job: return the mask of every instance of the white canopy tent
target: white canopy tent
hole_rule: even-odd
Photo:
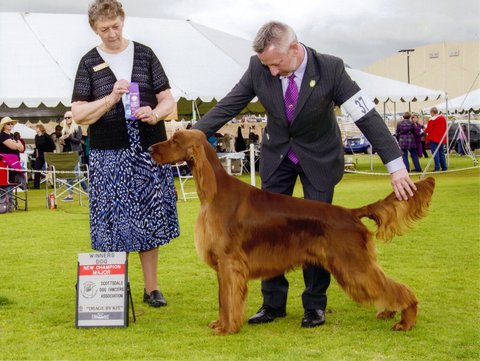
[[[69,106],[76,71],[80,58],[90,49],[99,43],[99,39],[90,28],[86,16],[73,14],[46,14],[0,13],[0,44],[2,48],[2,57],[0,57],[0,103],[5,103],[11,107],[18,107],[22,102],[31,108],[43,103],[48,106],[55,106],[60,102]],[[124,32],[126,37],[143,43],[151,47],[159,57],[169,77],[174,96],[178,101],[181,97],[191,100],[199,98],[205,101],[210,101],[214,98],[220,98],[233,86],[232,79],[239,79],[244,70],[244,64],[238,63],[233,49],[248,49],[249,41],[186,21],[127,17]]]
[[[471,127],[471,113],[480,113],[480,89],[476,89],[457,97],[450,99],[447,98],[445,102],[435,105],[436,108],[441,112],[448,114],[468,114],[468,120],[466,126],[466,144],[464,144],[464,149],[466,149],[467,155],[473,159],[474,165],[478,164],[477,158],[470,149]],[[448,138],[449,129],[452,127],[456,120],[455,119],[451,122],[450,122],[445,135],[449,148],[452,143]],[[458,126],[456,131],[453,135],[453,141],[457,140],[457,132],[462,129]],[[423,110],[427,113],[429,112],[430,108]],[[450,152],[447,152],[448,161],[450,160],[449,156]]]
[[[469,112],[480,113],[480,87],[479,89],[473,90],[467,93],[457,97],[448,100],[448,102],[444,102],[436,105],[435,106],[439,111],[453,113],[471,113]],[[428,113],[429,109],[424,109]]]
[[[18,132],[23,139],[34,139],[36,134],[36,131],[33,129],[24,124],[18,123],[16,124],[15,124],[12,130],[13,133]]]
[[[19,107],[22,103],[29,107],[37,107],[42,104],[52,108],[61,104],[69,106],[77,66],[82,55],[99,43],[99,39],[90,28],[85,15],[70,14],[10,13],[0,13],[0,45],[2,49],[0,60],[0,106]],[[188,21],[164,19],[126,17],[124,36],[150,46],[160,59],[169,78],[174,96],[182,110],[178,114],[192,113],[192,109],[200,106],[200,112],[203,113],[230,90],[241,77],[248,65],[249,59],[253,52],[250,41]],[[351,69],[346,69],[352,78],[376,101],[409,101],[440,98],[442,92],[419,87]],[[258,112],[263,108],[258,104],[253,104],[253,112]],[[196,103],[194,108],[191,101]]]
[[[368,73],[360,71],[355,69],[347,68],[347,72],[357,83],[361,88],[365,90],[370,97],[378,102],[384,102],[388,101],[399,102],[425,101],[431,99],[437,99],[444,95],[444,92],[414,85]]]

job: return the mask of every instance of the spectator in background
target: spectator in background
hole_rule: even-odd
[[[82,129],[79,125],[74,122],[73,117],[71,111],[67,111],[64,116],[64,120],[62,123],[62,135],[60,138],[60,142],[63,146],[63,152],[72,152],[70,151],[78,152],[79,159],[75,171],[79,173],[79,166],[81,163],[83,154],[83,150],[81,142],[82,140]],[[67,192],[69,194],[61,200],[64,202],[69,202],[73,201],[73,192],[70,188]],[[88,193],[88,187],[86,183],[82,180],[81,186],[86,193]],[[73,180],[68,180],[69,184],[73,184]]]
[[[424,124],[422,124],[422,129],[423,131],[421,135],[421,136],[422,154],[424,158],[428,158],[428,154],[426,149],[426,130]]]
[[[235,151],[238,152],[242,152],[246,150],[247,148],[247,146],[244,138],[242,132],[241,126],[238,126],[237,132],[237,136],[235,139]]]
[[[35,158],[34,165],[34,170],[37,171],[34,175],[34,184],[33,189],[40,189],[41,174],[39,171],[43,170],[45,163],[44,152],[51,152],[55,151],[55,145],[51,137],[46,132],[45,128],[43,124],[37,124],[35,127],[36,132],[35,141],[35,150],[34,154]]]
[[[83,151],[82,156],[82,164],[88,164],[89,162],[89,149],[90,151],[89,143],[89,139],[88,135],[84,135],[82,136],[82,140],[81,142]]]
[[[467,132],[467,129],[465,124],[462,125],[458,127],[458,131],[456,143],[456,150],[459,155],[463,156],[467,153],[465,153],[466,143],[468,141],[466,136]]]
[[[423,147],[422,140],[422,138],[424,134],[424,125],[418,122],[419,118],[417,114],[412,114],[411,116],[411,120],[413,124],[415,130],[414,135],[417,152],[418,158],[420,158],[426,153]]]
[[[64,116],[64,120],[62,123],[62,134],[60,138],[60,143],[63,147],[63,152],[67,152],[74,151],[78,152],[81,157],[83,151],[81,143],[83,132],[81,127],[73,121],[72,113],[71,111],[67,111]]]
[[[4,161],[8,164],[9,168],[19,171],[20,172],[10,172],[10,182],[20,183],[25,190],[26,187],[26,179],[22,171],[19,154],[25,150],[23,143],[15,139],[11,132],[14,125],[18,122],[8,117],[3,117],[0,122],[0,155],[3,155]]]
[[[59,153],[63,152],[63,146],[61,142],[62,130],[62,126],[60,125],[56,125],[55,130],[55,132],[51,134],[51,137],[54,143],[56,148],[54,152]]]
[[[426,130],[427,136],[426,140],[430,141],[429,142],[431,151],[434,156],[434,171],[446,171],[447,167],[445,155],[446,134],[447,128],[447,122],[446,118],[442,115],[438,114],[438,110],[436,107],[432,107],[430,111],[431,117],[428,122]]]
[[[408,112],[403,114],[403,119],[397,126],[396,132],[399,145],[403,153],[403,161],[408,172],[410,172],[410,167],[408,157],[408,153],[410,153],[416,172],[421,172],[422,170],[420,165],[418,156],[417,151],[416,136],[420,136],[419,129],[414,126],[414,123],[410,119],[412,115]]]
[[[13,135],[14,139],[19,142],[23,145],[23,150],[18,153],[24,153],[26,148],[26,144],[22,137],[21,136],[19,132],[14,132]]]
[[[213,135],[208,138],[208,141],[213,148],[214,148],[216,152],[217,151],[218,141],[218,139],[216,135]]]

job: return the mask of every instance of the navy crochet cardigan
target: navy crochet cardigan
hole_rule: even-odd
[[[151,48],[134,41],[134,58],[131,81],[139,83],[141,106],[149,106],[153,109],[158,103],[155,95],[162,91],[170,88],[168,79],[158,59]],[[105,62],[95,47],[94,48],[83,56],[79,64],[73,89],[72,101],[94,101],[110,94],[117,79],[109,67],[97,71],[93,69],[98,65]],[[95,123],[89,126],[90,148],[95,149],[112,149],[129,148],[129,143],[125,120],[125,115],[122,101],[119,101],[105,114]],[[139,121],[140,140],[143,149],[147,149],[150,145],[167,139],[164,122],[160,121],[155,126]]]

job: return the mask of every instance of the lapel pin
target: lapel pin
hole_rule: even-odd
[[[316,84],[316,81],[315,80],[311,80],[309,84],[312,89]]]

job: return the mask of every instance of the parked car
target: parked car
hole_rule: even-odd
[[[375,153],[375,150],[372,150],[372,149],[369,142],[365,136],[361,135],[357,135],[355,136],[351,136],[346,138],[344,142],[344,152],[348,154],[359,153],[363,153],[368,154]]]
[[[470,124],[470,147],[472,151],[480,148],[480,122],[476,121],[472,121]],[[451,125],[449,129],[448,135],[449,139],[450,149],[455,149],[455,142],[458,135],[457,129],[459,124],[467,126],[467,122],[462,120],[463,121],[458,121]],[[455,140],[454,138],[455,135]]]

